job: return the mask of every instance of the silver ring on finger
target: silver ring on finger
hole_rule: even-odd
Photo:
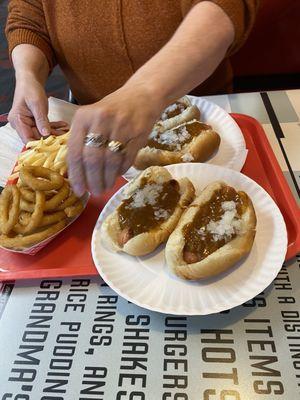
[[[84,145],[88,147],[92,147],[97,148],[104,147],[107,143],[107,139],[102,135],[103,134],[90,132],[90,133],[87,134],[84,140]]]

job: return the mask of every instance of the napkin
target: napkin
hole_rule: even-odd
[[[24,145],[20,139],[15,129],[14,130],[8,122],[6,125],[0,128],[0,186],[4,187],[12,171],[17,160],[17,158]],[[78,106],[56,98],[52,97],[48,98],[49,108],[48,116],[49,121],[57,121],[62,120],[71,124],[73,116],[78,107]]]

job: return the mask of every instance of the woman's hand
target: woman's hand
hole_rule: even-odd
[[[8,120],[13,128],[16,129],[22,140],[25,144],[29,141],[34,139],[38,139],[42,136],[47,136],[51,134],[58,134],[62,132],[61,129],[64,130],[68,128],[68,123],[61,121],[49,123],[47,115],[48,113],[48,100],[43,85],[34,77],[29,74],[27,76],[17,80],[12,108],[8,116]]]
[[[125,172],[132,164],[137,152],[146,142],[153,125],[165,107],[188,92],[208,78],[217,67],[224,57],[234,39],[234,28],[232,22],[222,8],[210,1],[201,1],[192,8],[167,44],[138,70],[134,74],[123,87],[93,105],[81,107],[76,113],[71,129],[71,135],[69,141],[68,162],[69,178],[76,194],[80,196],[87,189],[97,195],[113,185],[117,176]],[[105,147],[97,148],[84,145],[84,139],[88,133],[100,134],[109,141],[116,140],[125,145],[125,153],[114,153]]]
[[[165,105],[155,98],[144,85],[128,84],[100,101],[91,105],[81,107],[76,113],[72,122],[71,135],[68,141],[68,175],[74,191],[79,197],[87,190],[95,195],[99,195],[115,183],[116,177],[124,173],[132,164],[139,149],[144,146],[155,122],[158,118]],[[100,134],[109,141],[117,140],[126,146],[123,152],[112,152],[105,146],[98,148],[84,145],[84,139],[88,133]]]
[[[49,73],[49,67],[47,59],[41,50],[34,46],[29,44],[20,44],[15,47],[12,52],[12,60],[14,65],[16,78],[16,86],[12,108],[8,116],[8,119],[13,128],[16,129],[23,142],[26,143],[33,139],[38,139],[42,136],[47,136],[51,134],[59,134],[63,130],[68,128],[67,123],[61,121],[49,123],[47,115],[48,113],[48,101],[44,87],[46,81]]]

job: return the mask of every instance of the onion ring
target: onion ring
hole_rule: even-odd
[[[29,189],[25,187],[21,186],[20,189],[19,188],[22,198],[29,202],[34,202],[35,200],[35,192],[30,189]]]
[[[57,193],[53,192],[45,192],[46,197],[50,196],[48,200],[46,200],[44,211],[48,211],[53,210],[57,207],[68,197],[70,189],[68,182],[65,181],[63,186],[59,189]],[[26,209],[24,210],[32,212],[34,208],[33,202],[35,201],[35,193],[31,189],[25,188],[20,188],[21,195],[23,200],[22,203],[21,209]]]
[[[72,193],[69,197],[60,204],[56,209],[57,210],[63,210],[68,207],[73,206],[78,200],[78,198]]]
[[[68,182],[65,182],[61,189],[49,199],[45,201],[44,211],[59,211],[63,210],[67,207],[73,205],[79,199],[75,195],[71,195],[71,196],[67,198],[70,190]],[[28,188],[25,197],[21,196],[20,205],[20,209],[24,211],[32,213],[35,207],[34,202],[26,200],[33,197],[28,193],[29,189]],[[21,190],[21,194],[25,193]]]
[[[20,208],[22,211],[26,211],[32,213],[34,210],[34,203],[26,201],[26,200],[21,197],[20,202]]]
[[[67,181],[65,181],[64,184],[53,197],[46,201],[45,206],[45,211],[53,210],[67,198],[69,194],[70,190],[70,189],[69,185]]]
[[[41,222],[40,225],[42,227],[54,224],[55,223],[65,219],[66,217],[65,213],[62,211],[58,211],[50,214],[44,214],[44,217],[43,217]]]
[[[33,213],[31,215],[29,223],[25,225],[18,224],[14,227],[14,231],[18,234],[26,234],[31,233],[39,226],[41,221],[43,217],[45,205],[45,196],[44,192],[38,191],[36,191],[36,200]]]
[[[51,225],[62,220],[66,218],[66,214],[62,211],[58,211],[48,214],[44,214],[44,215],[40,223],[39,222],[39,227],[44,227],[50,225]],[[19,223],[22,225],[26,225],[30,222],[31,214],[27,212],[22,212],[20,215],[19,219]]]
[[[26,225],[30,222],[31,214],[31,213],[23,211],[21,211],[19,215],[19,221],[18,223],[22,225]]]
[[[3,234],[8,234],[13,228],[18,221],[20,206],[20,193],[18,188],[14,185],[7,185],[3,190],[0,197],[0,229]]]
[[[20,250],[31,246],[41,242],[46,239],[54,235],[60,231],[66,226],[67,222],[65,219],[55,224],[51,225],[45,229],[40,230],[34,233],[25,236],[17,235],[13,237],[10,237],[6,235],[0,235],[0,246],[11,249]]]
[[[82,203],[80,200],[72,206],[68,207],[66,207],[64,211],[68,218],[73,218],[78,215],[82,212],[84,208]]]
[[[56,189],[60,189],[64,183],[64,178],[58,173],[47,168],[39,166],[27,166],[20,169],[20,177],[21,181],[34,190],[47,191]],[[39,179],[43,177],[45,179]]]
[[[35,202],[35,191],[32,190],[27,187],[21,186],[21,184],[19,188],[22,198],[29,202]],[[48,199],[54,196],[56,192],[52,191],[44,191],[46,199]],[[20,182],[19,180],[18,182]]]

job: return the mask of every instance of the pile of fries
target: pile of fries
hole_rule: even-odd
[[[18,178],[20,169],[25,166],[41,166],[57,172],[61,175],[66,175],[67,171],[66,155],[67,153],[67,143],[69,132],[59,136],[52,135],[44,139],[43,137],[42,139],[28,142],[26,146],[26,150],[19,155],[17,164],[12,174],[9,179],[13,180]]]
[[[22,250],[33,246],[56,234],[62,230],[78,215],[82,212],[84,208],[82,200],[76,197],[73,193],[67,180],[60,174],[47,168],[36,166],[22,167],[19,172],[19,180],[17,184],[7,185],[2,192],[0,196],[0,246],[10,249],[18,250]]]

